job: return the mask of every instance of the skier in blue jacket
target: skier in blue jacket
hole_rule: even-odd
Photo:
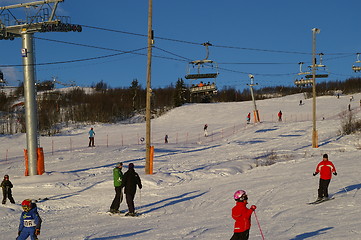
[[[40,230],[42,221],[38,213],[37,208],[35,203],[34,203],[29,199],[25,199],[22,203],[22,207],[24,211],[21,214],[19,227],[18,236],[16,240],[23,240],[28,239],[29,235],[31,240],[38,240],[37,236],[40,235]]]
[[[94,139],[95,133],[92,127],[88,133],[89,135],[89,147],[94,147]]]

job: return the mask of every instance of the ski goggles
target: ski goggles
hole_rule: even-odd
[[[27,212],[30,211],[31,207],[30,207],[26,205],[22,205],[23,210]]]

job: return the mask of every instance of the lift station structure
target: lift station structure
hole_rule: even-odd
[[[25,108],[26,138],[28,148],[24,150],[25,154],[26,167],[25,175],[41,175],[44,171],[44,166],[38,166],[44,163],[44,159],[38,136],[38,122],[36,96],[35,63],[34,34],[38,32],[81,32],[83,28],[79,25],[73,25],[69,23],[71,17],[63,16],[56,16],[57,5],[65,0],[43,0],[38,1],[22,3],[6,6],[0,6],[0,40],[13,40],[16,38],[22,38],[22,43],[21,54],[23,65],[24,86]],[[24,19],[17,18],[15,12],[19,9],[25,10],[26,16]]]

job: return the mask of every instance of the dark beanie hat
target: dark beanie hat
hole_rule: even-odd
[[[134,164],[133,163],[129,163],[128,168],[130,169],[134,169]]]
[[[328,160],[328,156],[329,155],[325,154],[324,153],[323,158],[327,158]]]

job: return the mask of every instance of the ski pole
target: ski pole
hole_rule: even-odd
[[[261,227],[257,216],[256,213],[256,211],[253,211],[258,225],[261,235],[263,240],[265,240]]]

